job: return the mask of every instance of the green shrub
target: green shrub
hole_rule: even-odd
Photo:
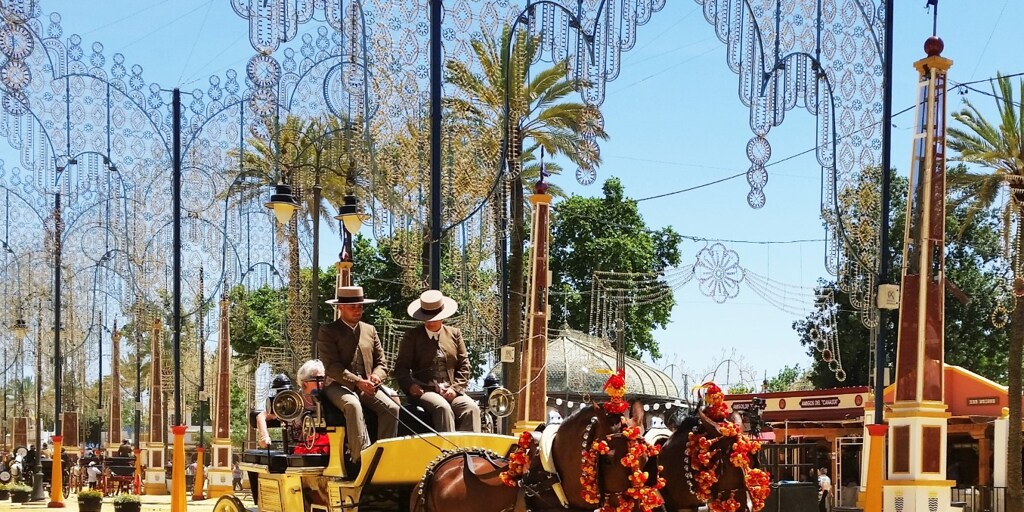
[[[80,501],[88,499],[102,498],[103,494],[101,491],[93,489],[84,489],[77,493],[78,500]]]
[[[115,496],[112,503],[141,503],[141,499],[138,495],[127,493],[122,493]]]
[[[9,491],[13,493],[14,492],[31,492],[32,488],[30,486],[22,484],[11,484],[7,486]]]

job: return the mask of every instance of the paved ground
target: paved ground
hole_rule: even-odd
[[[151,496],[143,495],[142,500],[142,512],[166,512],[171,510],[169,495],[163,496]],[[34,510],[41,511],[52,510],[47,508],[48,501],[22,504],[13,504],[8,500],[0,501],[0,512],[7,511],[16,511],[29,512]],[[211,499],[200,501],[193,501],[189,498],[187,505],[187,512],[204,512],[211,511],[217,500]],[[66,506],[63,510],[71,512],[78,512],[77,499],[73,496],[69,499],[65,499]],[[254,506],[248,491],[237,495],[247,508]],[[113,512],[112,497],[104,499],[103,512]]]

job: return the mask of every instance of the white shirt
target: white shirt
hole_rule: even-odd
[[[818,478],[819,492],[831,492],[831,481],[827,474],[820,474]]]

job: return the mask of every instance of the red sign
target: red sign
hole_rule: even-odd
[[[837,407],[840,405],[840,397],[818,397],[816,398],[809,398],[801,399],[799,403],[801,408]]]
[[[999,397],[991,396],[993,397],[977,397],[967,398],[967,406],[974,406],[999,405]]]

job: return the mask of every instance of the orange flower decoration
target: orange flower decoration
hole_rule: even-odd
[[[608,378],[603,388],[610,398],[609,402],[603,405],[606,411],[611,414],[622,414],[628,409],[628,405],[623,399],[626,392],[626,382],[624,369],[620,369]]]
[[[516,450],[509,457],[510,461],[506,470],[498,475],[503,484],[510,487],[515,487],[519,486],[529,461],[528,455],[533,443],[533,438],[531,432],[523,432],[518,440]]]

